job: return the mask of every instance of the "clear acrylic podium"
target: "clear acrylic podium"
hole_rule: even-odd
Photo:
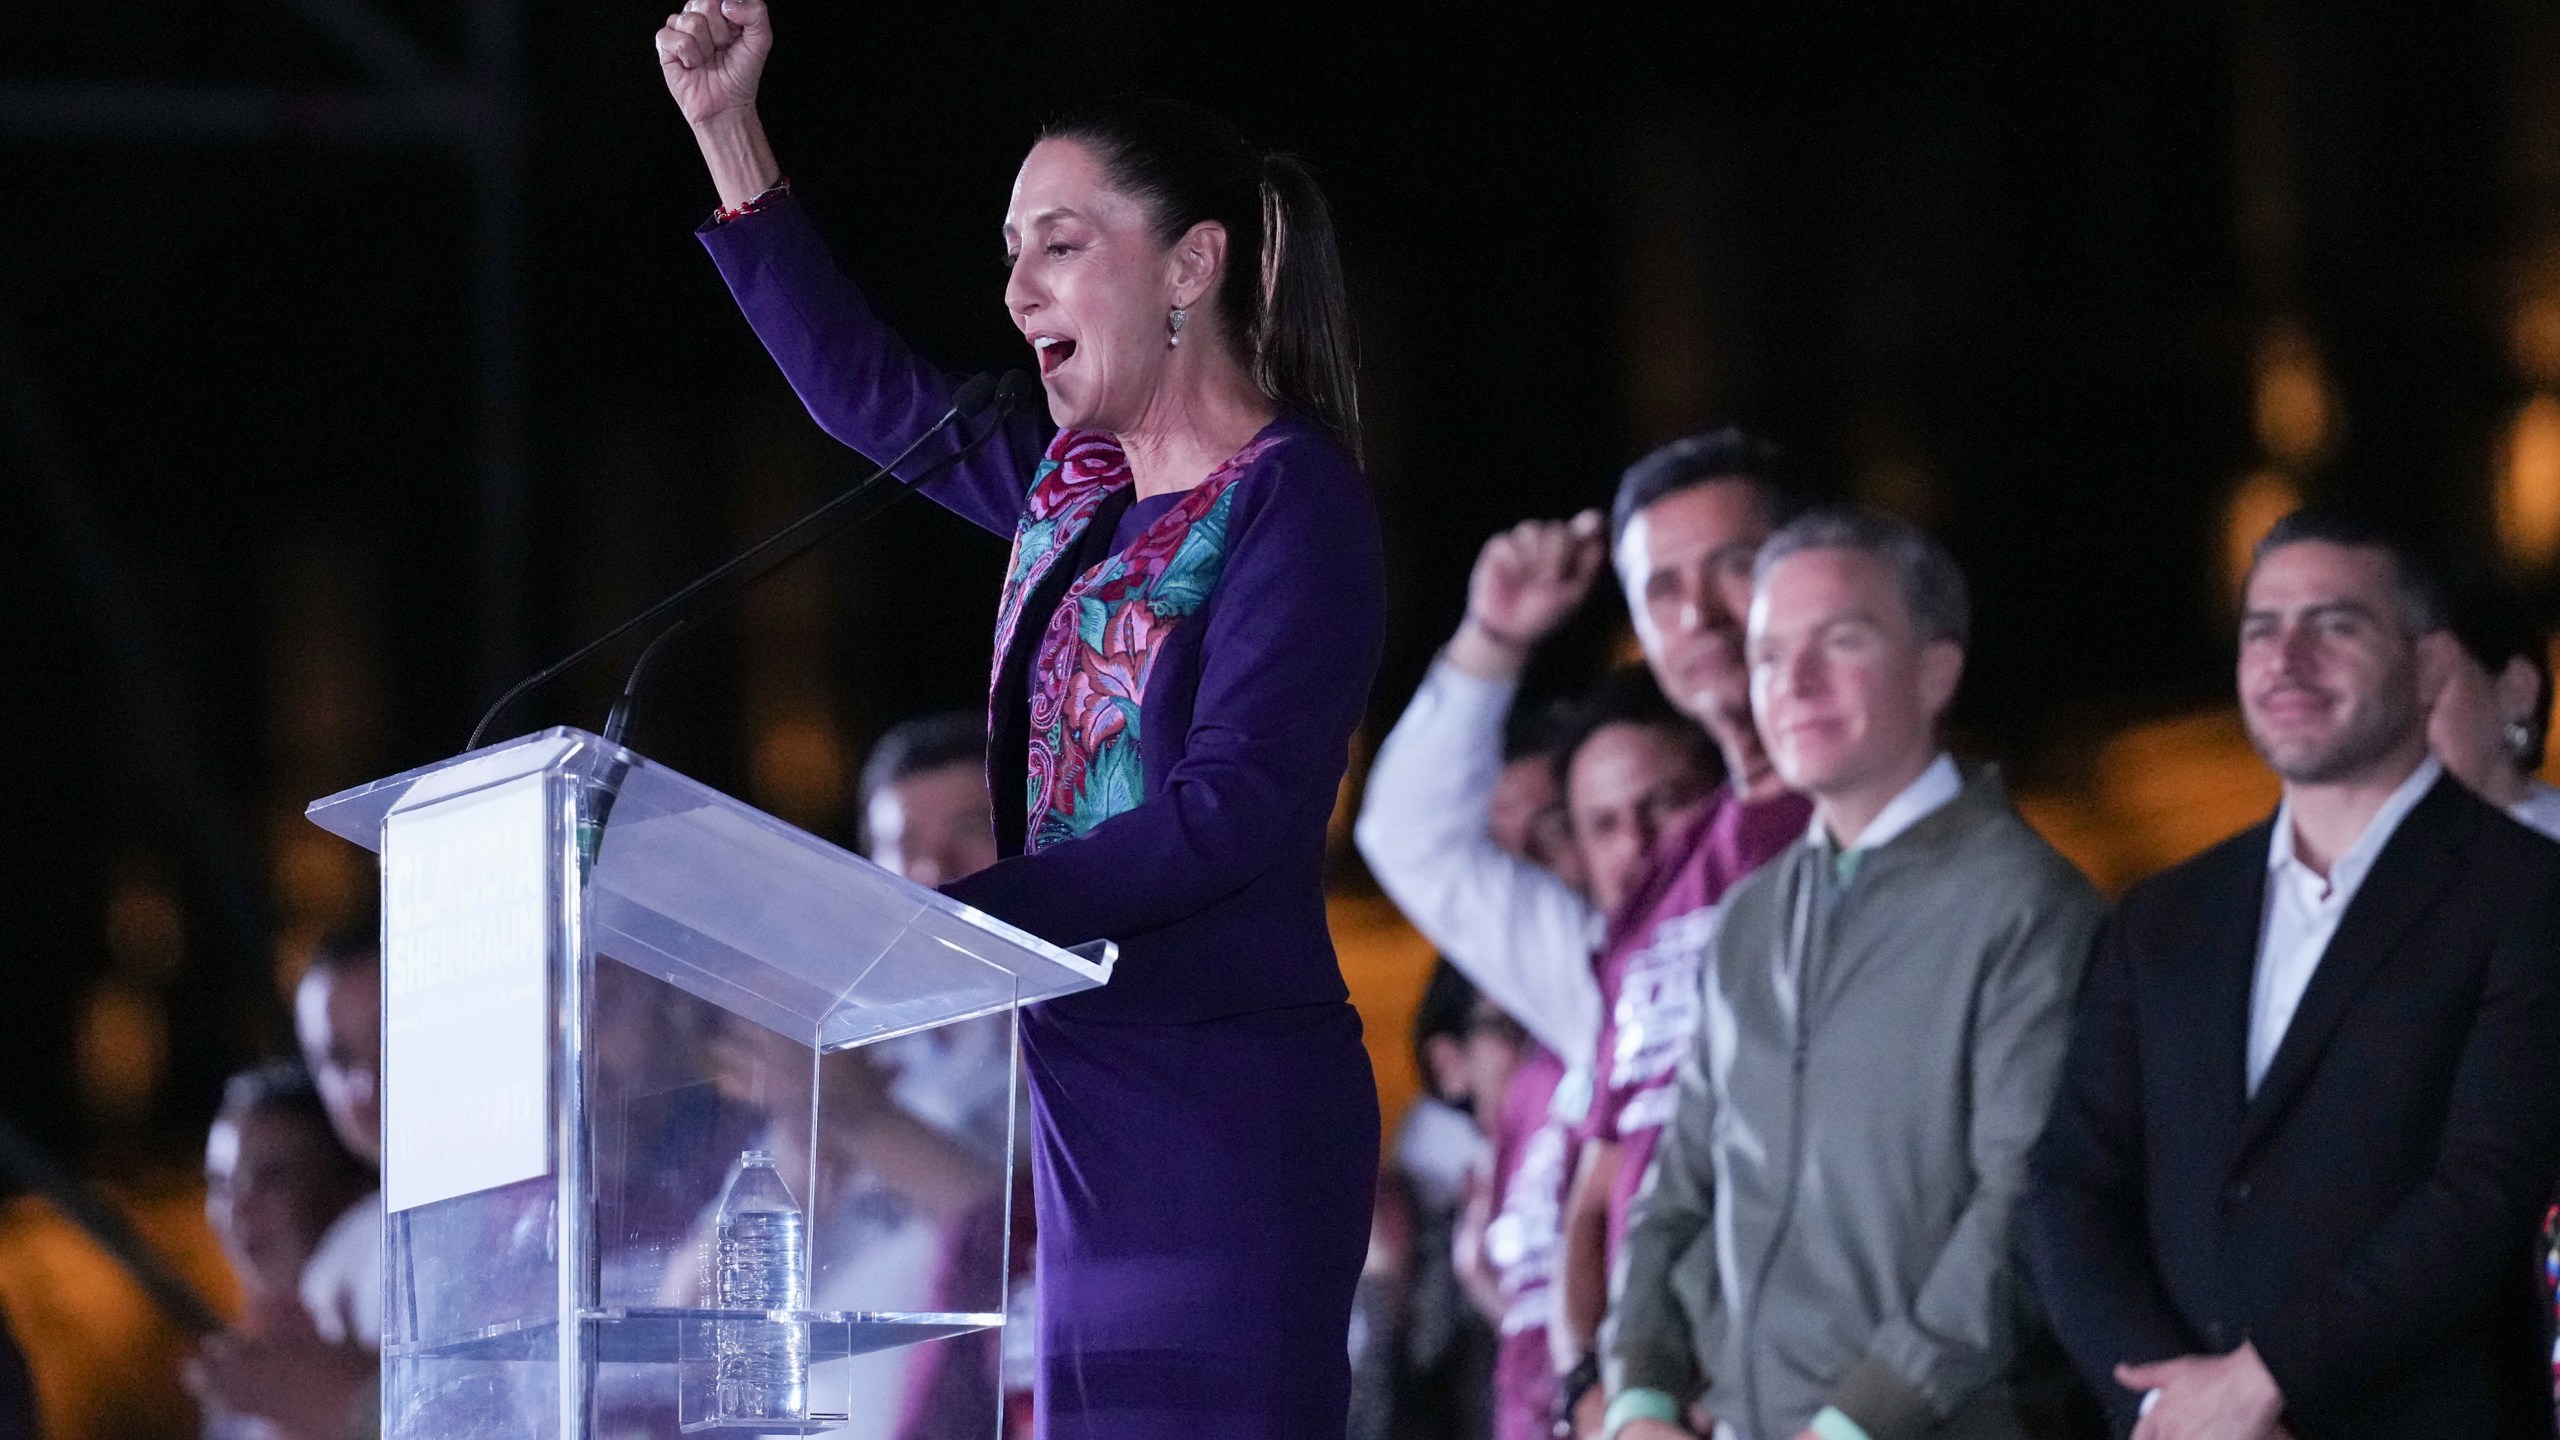
[[[693,1434],[832,1434],[848,1440],[993,1440],[1002,1424],[1004,1355],[1028,1343],[1004,1328],[1026,1260],[1027,1194],[1017,1170],[1015,1007],[1108,981],[1109,946],[1070,953],[983,915],[588,733],[560,727],[315,801],[311,820],[382,855],[385,966],[383,1435],[399,1440],[620,1440]],[[805,1217],[805,1310],[722,1310],[714,1256],[722,1191],[748,1150],[768,1152]],[[721,1354],[786,1338],[806,1349],[806,1415],[739,1421],[718,1382]]]

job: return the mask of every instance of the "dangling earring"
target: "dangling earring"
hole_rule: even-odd
[[[1168,316],[1169,336],[1168,342],[1169,348],[1178,348],[1182,332],[1187,320],[1187,308],[1172,308]]]
[[[2512,721],[2504,727],[2503,738],[2511,756],[2520,762],[2530,754],[2533,736],[2530,726],[2522,721]]]

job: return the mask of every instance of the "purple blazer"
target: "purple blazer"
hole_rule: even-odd
[[[1112,984],[1049,1004],[1062,1018],[1177,1024],[1348,999],[1325,923],[1323,871],[1329,821],[1383,641],[1383,565],[1373,503],[1354,459],[1320,422],[1286,411],[1266,433],[1280,438],[1236,482],[1223,571],[1207,603],[1164,636],[1141,698],[1143,801],[1078,837],[1023,854],[1025,757],[1018,727],[999,723],[989,758],[1002,861],[945,889],[956,898],[1061,945],[1110,938],[1122,948]],[[843,273],[796,201],[783,202],[699,233],[744,313],[820,427],[865,455],[888,457],[945,413],[958,379],[914,354]],[[997,534],[1016,535],[1034,470],[1055,430],[1044,415],[1017,415],[975,455],[923,487],[940,504]],[[995,696],[1022,704],[1022,672],[1048,616],[1025,611],[1012,654],[996,656]]]

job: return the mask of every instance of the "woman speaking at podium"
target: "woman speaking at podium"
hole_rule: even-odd
[[[1355,460],[1354,368],[1335,238],[1322,194],[1295,160],[1255,151],[1214,114],[1168,100],[1128,97],[1095,103],[1049,124],[1023,161],[1001,226],[1010,272],[1001,298],[1036,359],[1048,416],[1006,416],[1007,430],[924,490],[958,515],[1014,539],[993,648],[990,769],[1003,860],[948,893],[1055,943],[1119,942],[1113,983],[1026,1010],[1020,1028],[1033,1099],[1040,1282],[1039,1432],[1059,1440],[1317,1440],[1345,1426],[1348,1313],[1365,1249],[1379,1130],[1374,1084],[1327,931],[1321,883],[1327,823],[1381,647],[1382,564],[1372,503]],[[774,163],[753,102],[772,38],[765,0],[690,0],[655,36],[664,75],[708,162],[722,207],[700,233],[742,310],[823,430],[868,456],[893,455],[946,411],[958,383],[911,352],[837,266]]]

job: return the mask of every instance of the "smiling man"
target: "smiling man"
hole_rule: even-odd
[[[2037,1148],[2025,1234],[2039,1289],[2074,1360],[2138,1440],[2406,1440],[2406,1436],[2548,1440],[2554,1419],[2532,1246],[2560,1151],[2560,849],[2472,795],[2427,755],[2427,710],[2453,657],[2443,584],[2385,530],[2346,515],[2297,512],[2261,541],[2246,589],[2236,673],[2252,742],[2285,783],[2276,816],[2130,892],[2092,969],[2052,1125]]]
[[[1779,531],[1759,553],[1747,641],[1753,709],[1779,775],[1814,802],[1814,823],[1786,852],[1728,894],[1705,967],[1704,1014],[1681,1066],[1669,1118],[1624,1243],[1622,1288],[1605,1343],[1614,1387],[1607,1428],[1625,1440],[1666,1440],[1709,1415],[1745,1440],[2022,1439],[2020,1340],[2030,1322],[2010,1246],[2011,1215],[2064,1051],[2069,1002],[2102,913],[2093,887],[2023,823],[1992,774],[1964,775],[1940,747],[1939,726],[1962,672],[1970,611],[1963,577],[1941,547],[1909,525],[1864,511],[1809,514]]]

